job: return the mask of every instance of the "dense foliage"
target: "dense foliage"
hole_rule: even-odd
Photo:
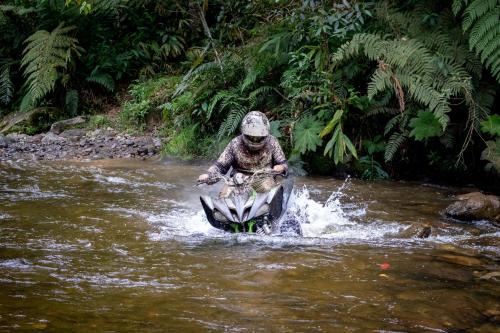
[[[239,123],[246,112],[258,109],[266,113],[272,121],[272,132],[281,142],[295,167],[325,173],[348,169],[367,179],[414,176],[420,174],[454,177],[473,174],[498,177],[500,148],[499,116],[495,114],[496,98],[500,80],[500,0],[466,0],[432,1],[428,0],[384,1],[265,0],[245,1],[198,0],[186,1],[119,0],[105,1],[61,0],[8,0],[0,9],[0,100],[5,110],[26,110],[41,106],[56,106],[67,115],[94,112],[103,97],[113,96],[129,83],[129,98],[122,102],[121,122],[123,126],[144,129],[161,115],[161,133],[167,137],[166,152],[173,155],[213,157],[238,130]]]

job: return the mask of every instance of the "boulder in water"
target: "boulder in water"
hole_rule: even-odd
[[[399,238],[428,238],[431,234],[432,230],[431,226],[425,223],[421,224],[422,223],[414,223],[407,228],[403,230],[392,236],[392,237]]]
[[[457,219],[466,221],[475,220],[488,220],[500,225],[500,201],[499,197],[492,195],[486,195],[479,192],[473,192],[457,196],[457,201],[447,207],[445,211],[446,215]]]
[[[483,264],[481,260],[475,257],[459,255],[445,254],[446,255],[441,255],[437,257],[438,260],[462,266],[473,267],[479,267],[483,266]]]

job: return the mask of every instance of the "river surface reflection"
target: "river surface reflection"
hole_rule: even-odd
[[[345,181],[328,178],[298,178],[290,209],[301,221],[305,237],[259,236],[228,234],[212,228],[205,219],[199,203],[198,194],[215,189],[193,187],[194,179],[205,167],[178,163],[111,160],[95,162],[21,163],[0,164],[0,332],[37,330],[83,332],[241,331],[246,332],[499,332],[500,308],[499,266],[500,230],[485,222],[458,224],[444,219],[440,213],[452,200],[453,190],[429,185],[388,182]],[[424,240],[404,232],[422,223],[432,227],[432,235]]]

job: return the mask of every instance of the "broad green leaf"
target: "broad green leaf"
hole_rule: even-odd
[[[335,144],[336,144],[340,131],[340,126],[337,126],[332,137],[327,144],[324,151],[324,156],[326,156],[328,154],[330,158],[332,156],[332,152]]]
[[[353,144],[349,138],[344,134],[343,133],[344,139],[346,146],[351,153],[356,159],[358,158],[356,150]]]
[[[494,135],[500,136],[500,115],[494,114],[496,115],[491,115],[485,120],[481,122],[481,130],[485,133],[492,134],[490,135],[496,136]]]
[[[343,156],[345,152],[345,143],[343,139],[343,135],[339,135],[334,149],[334,163],[337,164],[343,160]]]
[[[340,109],[336,111],[333,117],[325,128],[321,131],[320,136],[322,138],[332,132],[335,127],[340,120],[343,114],[343,110]]]
[[[377,135],[373,140],[363,140],[362,144],[366,150],[369,155],[372,155],[379,152],[383,152],[385,150],[386,142],[381,140],[382,139],[381,135]]]
[[[296,123],[294,130],[294,146],[296,150],[303,154],[307,151],[316,151],[316,148],[322,144],[322,139],[318,136],[323,126],[324,125],[312,116],[308,116],[303,118]]]
[[[442,129],[441,125],[437,119],[432,112],[428,111],[420,111],[417,117],[410,120],[409,124],[412,129],[410,136],[414,137],[418,141],[423,141],[431,137],[438,136],[442,133]]]

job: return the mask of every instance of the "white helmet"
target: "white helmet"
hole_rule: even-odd
[[[265,144],[270,132],[270,125],[266,115],[261,112],[257,111],[250,111],[243,119],[241,125],[241,132],[243,136],[243,141],[248,148],[253,151],[262,149]]]

